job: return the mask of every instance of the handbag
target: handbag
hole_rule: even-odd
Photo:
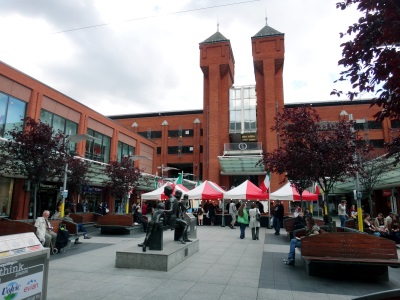
[[[259,221],[261,220],[261,213],[260,215],[258,208],[256,211],[256,220]]]

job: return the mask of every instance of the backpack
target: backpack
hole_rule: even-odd
[[[203,215],[203,211],[202,208],[199,208],[197,212],[198,215]]]

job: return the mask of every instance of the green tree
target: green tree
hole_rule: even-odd
[[[37,122],[33,119],[29,117],[25,119],[25,130],[20,127],[15,127],[6,134],[12,138],[0,144],[0,161],[2,161],[0,168],[4,173],[16,176],[23,176],[29,180],[33,186],[34,190],[33,194],[34,198],[33,218],[36,219],[37,213],[37,194],[41,183],[44,181],[62,177],[66,161],[68,156],[67,151],[67,143],[64,134],[58,130],[57,134],[48,124]]]
[[[382,175],[386,170],[387,166],[385,162],[386,162],[386,158],[384,156],[376,157],[376,155],[372,150],[367,152],[363,152],[358,155],[359,163],[360,167],[359,172],[359,181],[361,185],[367,194],[368,195],[368,199],[370,210],[369,212],[372,217],[373,215],[373,206],[372,195],[373,189],[379,181]]]

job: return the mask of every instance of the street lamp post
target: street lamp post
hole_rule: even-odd
[[[168,172],[170,170],[180,170],[180,169],[172,167],[164,167],[164,164],[161,164],[163,165],[157,167],[157,169],[161,169],[161,174],[162,182],[165,183],[163,182],[164,178],[164,172]]]
[[[62,198],[62,202],[60,210],[60,217],[62,218],[64,217],[65,207],[65,201],[68,195],[67,185],[68,167],[68,163],[67,161],[65,165],[64,176],[63,185]],[[89,140],[91,141],[97,139],[97,138],[87,134],[77,134],[75,135],[69,135],[67,138],[67,149],[68,151],[70,141],[71,142],[78,143],[85,140]]]

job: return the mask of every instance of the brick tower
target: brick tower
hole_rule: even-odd
[[[229,90],[232,86],[234,81],[234,59],[231,46],[230,41],[226,38],[218,31],[199,45],[200,51],[200,66],[203,72],[203,83],[204,89],[203,108],[204,114],[203,118],[204,122],[203,126],[204,130],[203,135],[203,178],[226,185],[228,184],[226,176],[220,178],[220,170],[218,156],[223,153],[224,143],[229,143]]]
[[[284,49],[284,34],[270,27],[267,23],[257,34],[252,37],[252,51],[256,83],[257,103],[257,113],[258,141],[262,143],[264,152],[270,152],[279,146],[279,141],[276,132],[271,132],[270,128],[275,124],[275,119],[276,113],[284,108],[283,81]],[[271,177],[271,190],[274,191],[278,189],[281,179],[275,173]]]

